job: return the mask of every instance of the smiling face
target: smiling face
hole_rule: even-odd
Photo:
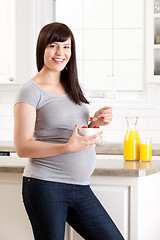
[[[53,71],[60,72],[64,69],[70,59],[71,55],[71,38],[69,37],[66,41],[62,42],[55,42],[48,44],[44,52],[44,66]]]

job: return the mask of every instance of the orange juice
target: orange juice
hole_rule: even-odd
[[[143,161],[151,161],[152,155],[152,144],[140,144],[140,159]]]
[[[124,160],[139,160],[140,158],[140,142],[138,134],[139,133],[135,130],[127,130],[127,131],[124,141]]]

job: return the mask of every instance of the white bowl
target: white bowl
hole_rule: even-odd
[[[90,136],[95,134],[101,131],[100,128],[79,128],[78,131],[79,135],[84,136]],[[97,146],[95,144],[94,143],[93,147]]]
[[[84,136],[90,136],[95,134],[101,131],[100,128],[79,128],[78,131],[79,135]]]

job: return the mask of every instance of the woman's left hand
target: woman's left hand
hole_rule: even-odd
[[[113,114],[112,113],[112,107],[104,106],[106,107],[104,107],[100,109],[95,113],[94,117],[97,117],[95,118],[99,117],[98,120],[97,120],[93,122],[92,121],[90,125],[92,125],[91,127],[96,125],[96,126],[100,127],[98,126],[104,126],[110,124],[110,123],[112,119]]]

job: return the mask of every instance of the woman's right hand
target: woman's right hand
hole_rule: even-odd
[[[102,138],[102,133],[101,131],[96,134],[95,134],[91,136],[81,136],[77,133],[78,129],[78,127],[76,124],[74,129],[73,132],[73,133],[70,139],[69,140],[66,144],[66,152],[75,152],[82,151],[88,148],[89,147],[93,146],[93,145],[98,143]]]

